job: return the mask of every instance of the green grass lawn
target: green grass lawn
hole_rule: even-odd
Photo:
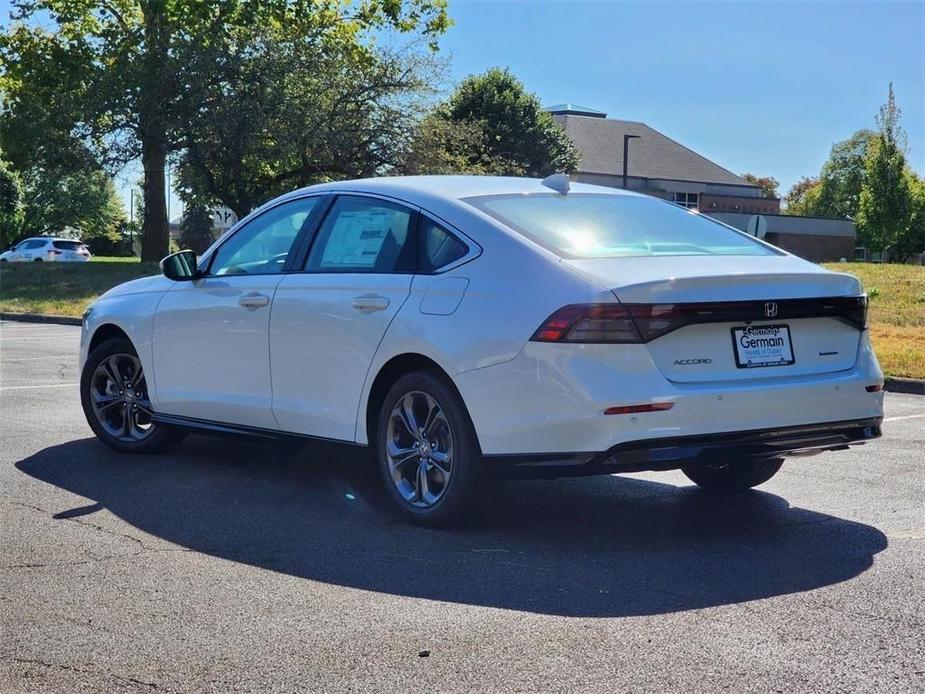
[[[875,350],[886,374],[925,379],[925,268],[919,266],[852,263],[833,263],[826,266],[833,270],[851,273],[860,278],[870,296],[870,316],[871,336]],[[0,263],[0,311],[70,316],[80,316],[88,304],[100,294],[119,283],[139,277],[160,273],[156,263],[141,264],[137,258],[117,258],[100,256],[87,263]]]
[[[160,272],[157,263],[140,263],[137,258],[120,258],[100,256],[94,258],[88,263],[0,263],[0,311],[7,312],[35,313],[64,316],[81,316],[87,305],[109,288],[126,281]]]
[[[835,271],[853,274],[861,280],[870,298],[869,309],[869,320],[872,342],[879,361],[885,373],[889,375],[924,379],[925,375],[925,267],[908,265],[854,263],[832,263],[825,266]]]

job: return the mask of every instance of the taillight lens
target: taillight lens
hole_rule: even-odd
[[[866,294],[855,299],[856,305],[853,309],[853,312],[849,310],[849,316],[848,320],[857,327],[863,330],[867,328],[868,306],[868,297]]]
[[[716,323],[751,323],[755,321],[785,321],[804,318],[833,318],[847,323],[862,331],[866,328],[868,304],[867,296],[745,301],[681,303],[669,304],[576,304],[566,306],[552,314],[534,334],[531,340],[547,342],[598,343],[632,343],[649,342],[688,325]]]
[[[613,303],[605,304],[575,304],[566,306],[553,313],[537,330],[532,337],[532,341],[571,343],[640,343],[642,340],[630,314],[622,305]]]

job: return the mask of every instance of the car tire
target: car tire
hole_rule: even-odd
[[[88,424],[100,441],[116,451],[126,453],[157,453],[180,441],[186,434],[182,430],[153,423],[149,420],[152,413],[144,372],[132,343],[124,338],[113,338],[105,341],[91,351],[83,368],[80,383],[81,402]]]
[[[437,375],[424,370],[403,375],[388,391],[380,408],[375,435],[377,458],[381,476],[389,497],[401,512],[420,525],[443,528],[457,526],[463,522],[479,495],[484,476],[482,454],[472,422],[460,397],[453,387]],[[419,435],[423,428],[427,436]]]
[[[682,467],[682,471],[692,482],[705,489],[727,491],[742,491],[752,488],[770,480],[780,469],[783,463],[783,458],[774,458],[770,459],[750,459],[722,464],[712,464],[708,462]]]

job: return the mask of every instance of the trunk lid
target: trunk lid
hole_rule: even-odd
[[[563,260],[563,265],[599,284],[606,285],[631,312],[644,337],[652,359],[668,380],[684,383],[768,379],[827,373],[851,369],[856,360],[861,331],[852,308],[862,291],[859,281],[850,275],[835,273],[792,256],[658,256],[596,259]]]

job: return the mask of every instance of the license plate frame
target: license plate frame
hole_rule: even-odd
[[[748,325],[732,327],[730,331],[733,345],[733,355],[737,368],[742,369],[763,368],[795,365],[795,357],[789,324],[776,324],[774,325]],[[741,337],[750,331],[756,339],[772,339],[780,337],[785,340],[781,346],[771,345],[763,348],[763,352],[756,352],[751,355],[747,350],[744,354],[741,350],[762,349],[758,347],[752,348],[741,344]]]

